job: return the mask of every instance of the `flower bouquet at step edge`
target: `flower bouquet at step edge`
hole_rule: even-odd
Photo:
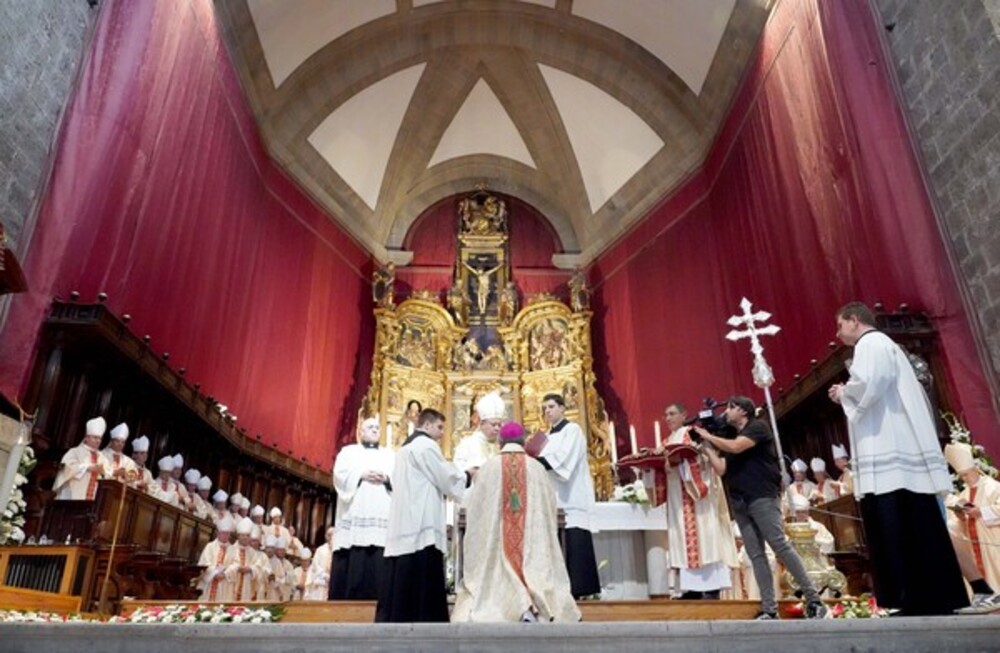
[[[642,505],[649,505],[650,501],[646,488],[642,480],[638,480],[623,486],[615,486],[612,498],[613,501],[624,502]]]

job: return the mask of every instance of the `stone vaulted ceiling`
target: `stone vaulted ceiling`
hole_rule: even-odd
[[[219,17],[263,138],[273,158],[380,260],[407,261],[400,249],[409,227],[425,208],[444,197],[472,190],[478,182],[533,203],[551,222],[567,255],[557,263],[587,262],[639,218],[701,163],[732,97],[767,16],[767,0],[216,0]]]

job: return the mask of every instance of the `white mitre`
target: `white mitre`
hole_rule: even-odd
[[[481,420],[490,419],[504,419],[506,412],[506,408],[505,403],[499,393],[494,391],[487,394],[480,398],[476,405],[476,410]]]

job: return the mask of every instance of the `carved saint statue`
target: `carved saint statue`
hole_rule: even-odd
[[[570,305],[574,313],[590,309],[590,291],[586,280],[586,276],[580,268],[576,268],[575,272],[568,282],[570,293]]]
[[[499,318],[501,326],[510,326],[516,316],[518,309],[518,295],[514,282],[511,281],[506,284],[505,288],[501,291],[499,299]]]
[[[458,326],[466,326],[468,318],[468,299],[461,282],[457,280],[447,292],[447,307],[452,314]]]
[[[503,371],[509,368],[507,358],[503,349],[500,345],[494,344],[490,344],[487,348],[483,356],[480,367],[482,369],[494,371]]]
[[[498,264],[492,268],[481,270],[475,268],[463,260],[463,265],[476,277],[476,294],[477,306],[479,310],[479,315],[483,316],[486,314],[491,286],[491,276],[502,266]]]
[[[374,271],[372,279],[372,286],[373,300],[377,307],[389,308],[393,307],[394,301],[395,265],[391,262],[388,263]]]
[[[505,202],[487,194],[482,202],[477,202],[476,197],[482,197],[482,193],[475,196],[463,199],[459,204],[459,212],[462,223],[462,232],[479,236],[486,235],[504,233],[506,229],[507,210]]]

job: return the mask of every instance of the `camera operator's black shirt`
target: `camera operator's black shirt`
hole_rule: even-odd
[[[754,446],[738,454],[722,452],[726,462],[726,472],[723,478],[730,497],[739,497],[746,501],[750,501],[760,498],[780,496],[781,488],[780,470],[774,446],[773,437],[767,424],[761,420],[750,420],[738,434],[748,437],[755,442]]]

